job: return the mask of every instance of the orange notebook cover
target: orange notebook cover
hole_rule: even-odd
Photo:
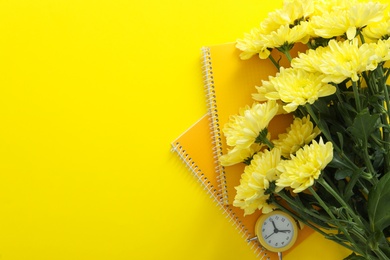
[[[196,178],[215,201],[217,206],[221,208],[222,211],[236,228],[245,240],[255,237],[255,225],[258,218],[261,214],[260,210],[250,215],[244,216],[244,211],[231,205],[223,203],[223,194],[220,188],[220,176],[216,170],[218,163],[215,157],[215,148],[213,140],[213,134],[210,130],[211,117],[207,113],[191,127],[171,143],[173,151],[177,153],[182,160],[188,167]],[[248,241],[248,245],[259,259],[270,260],[278,260],[277,254],[268,251],[261,247],[260,243],[256,240]],[[293,248],[283,253],[285,256],[313,232],[310,228],[305,227],[299,232],[297,240]]]
[[[238,114],[239,108],[247,105],[251,106],[254,101],[251,94],[257,92],[255,85],[260,86],[263,80],[268,80],[268,76],[275,76],[277,70],[269,59],[263,60],[256,56],[248,60],[241,60],[239,56],[240,52],[235,46],[235,42],[226,44],[216,45],[202,48],[203,58],[203,70],[205,82],[205,88],[208,101],[208,106],[212,121],[211,128],[215,142],[217,159],[222,155],[228,152],[225,138],[222,132],[224,124],[228,122],[230,115]],[[240,182],[240,177],[243,172],[245,164],[238,164],[233,166],[225,167],[217,164],[217,170],[220,176],[224,204],[232,204],[236,193],[235,186],[238,186]],[[271,122],[268,129],[271,134],[272,138],[277,138],[278,134],[283,133],[292,121],[292,115],[278,115]],[[278,52],[273,52],[272,54],[275,60],[280,62],[281,65],[287,66],[289,62]],[[291,53],[293,57],[297,55],[298,49],[294,48]]]

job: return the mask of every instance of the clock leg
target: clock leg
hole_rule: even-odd
[[[278,254],[279,260],[282,260],[282,252],[278,252]]]
[[[255,237],[247,239],[247,243],[248,242],[254,241],[259,239],[258,238],[256,235]]]

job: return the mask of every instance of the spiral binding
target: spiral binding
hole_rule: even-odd
[[[216,171],[219,177],[219,181],[220,189],[222,193],[222,202],[225,204],[229,204],[228,194],[227,189],[226,182],[226,178],[224,172],[224,168],[219,162],[218,164],[219,159],[222,155],[222,150],[221,129],[219,124],[218,115],[218,109],[217,105],[215,92],[214,79],[212,67],[212,60],[210,51],[210,47],[202,47],[202,67],[204,83],[208,107],[208,111],[211,116],[210,124],[210,128],[212,132],[214,148],[214,158],[216,162]]]
[[[174,152],[175,150],[182,160],[195,176],[200,183],[201,181],[201,183],[203,187],[209,194],[211,198],[215,200],[220,206],[221,202],[221,195],[218,188],[213,185],[198,166],[192,159],[183,147],[179,142],[176,142],[173,146],[173,147]]]
[[[254,237],[246,228],[231,209],[228,196],[225,173],[224,167],[219,163],[219,159],[223,154],[222,149],[221,128],[218,117],[218,108],[216,98],[214,80],[212,59],[210,49],[210,47],[204,47],[201,49],[202,53],[202,66],[204,85],[208,107],[208,112],[210,115],[210,129],[212,133],[213,141],[212,139],[215,164],[215,169],[218,175],[217,179],[220,193],[217,198],[215,198],[226,215],[240,233],[245,240]],[[248,243],[251,248],[260,259],[268,260],[272,259],[267,255],[267,251],[256,241],[253,240],[248,242]]]
[[[226,204],[226,205],[222,202],[223,196],[219,187],[214,187],[196,163],[190,156],[186,151],[182,145],[178,141],[172,144],[172,150],[176,152],[179,156],[203,187],[208,193],[213,200],[214,200],[230,223],[238,230],[242,237],[247,241],[249,246],[251,250],[255,253],[256,257],[262,260],[271,260],[267,255],[267,251],[260,245],[258,241],[248,241],[253,235],[243,224],[232,210],[230,205]]]

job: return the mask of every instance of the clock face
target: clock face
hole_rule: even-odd
[[[256,230],[257,236],[261,244],[266,248],[271,251],[276,252],[280,252],[284,251],[288,249],[294,244],[297,237],[297,226],[294,219],[288,215],[282,212],[275,211],[269,214],[261,216],[256,226]]]
[[[282,215],[278,214],[268,217],[263,223],[261,229],[261,235],[266,243],[271,246],[276,248],[280,248],[285,246],[291,242],[294,234],[294,230],[291,221]]]

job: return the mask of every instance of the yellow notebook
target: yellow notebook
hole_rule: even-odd
[[[276,75],[276,69],[269,60],[261,60],[256,57],[244,61],[239,58],[240,51],[236,48],[234,42],[202,48],[202,58],[209,113],[203,117],[173,142],[172,147],[191,170],[234,225],[246,240],[255,237],[254,229],[256,221],[261,214],[260,210],[250,215],[244,217],[244,211],[231,205],[235,195],[235,186],[239,185],[239,181],[244,168],[243,164],[223,168],[218,161],[220,156],[227,151],[225,139],[221,131],[223,126],[228,120],[230,115],[237,114],[240,107],[253,103],[251,95],[256,91],[255,86],[261,84],[261,80],[268,79],[268,75]],[[272,121],[269,127],[269,132],[275,137],[289,126],[292,121],[292,115],[281,115]],[[257,241],[251,241],[247,243],[261,259],[278,259],[276,254],[265,250]],[[294,247],[298,245],[314,231],[306,227],[299,232],[298,239]],[[277,53],[273,53],[276,60],[280,60]],[[282,59],[280,64],[287,63]],[[283,254],[288,254],[289,250]]]
[[[203,56],[203,71],[210,115],[212,120],[211,129],[215,142],[217,159],[223,154],[227,153],[227,146],[222,131],[224,124],[228,122],[230,116],[238,113],[240,107],[253,104],[252,93],[256,92],[255,85],[261,85],[261,80],[267,80],[270,75],[275,76],[277,70],[269,59],[261,60],[257,56],[247,60],[241,60],[239,57],[240,51],[235,47],[235,43],[229,43],[225,44],[217,45],[202,48]],[[244,164],[241,164],[227,167],[217,165],[217,170],[220,176],[224,204],[232,204],[236,191],[234,187],[239,185],[240,176],[244,169]],[[292,115],[279,115],[270,122],[269,129],[273,139],[286,130],[292,121]],[[288,61],[277,52],[273,52],[272,55],[276,61],[280,60],[280,65],[288,66]],[[298,47],[291,51],[292,56],[296,56],[299,49]]]
[[[172,149],[176,152],[209,194],[229,220],[236,228],[245,240],[255,237],[255,225],[256,221],[262,212],[258,211],[251,215],[244,216],[244,211],[231,205],[223,203],[223,193],[221,192],[219,179],[220,177],[216,170],[218,164],[214,156],[215,152],[215,147],[213,143],[213,135],[210,131],[211,116],[206,114],[190,128],[172,142]],[[270,260],[278,260],[277,254],[267,251],[256,241],[251,241],[247,243],[259,259]],[[285,256],[313,232],[310,228],[306,227],[299,231],[297,240],[293,248],[283,253]]]

